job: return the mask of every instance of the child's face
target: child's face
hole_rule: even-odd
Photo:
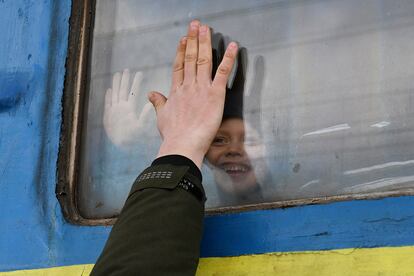
[[[207,160],[212,167],[217,184],[223,190],[228,193],[232,193],[242,195],[249,192],[257,187],[257,181],[253,164],[251,158],[264,157],[259,153],[263,147],[259,139],[257,132],[247,126],[248,135],[245,130],[245,125],[242,119],[233,118],[223,121],[206,155]]]

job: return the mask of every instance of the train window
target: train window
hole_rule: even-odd
[[[377,0],[357,1],[325,0],[309,1],[256,0],[203,1],[199,0],[169,1],[99,0],[95,1],[74,1],[66,83],[61,155],[59,161],[60,180],[57,193],[72,222],[109,223],[121,210],[132,183],[142,169],[148,166],[156,154],[161,141],[156,128],[154,111],[147,103],[146,93],[152,89],[168,93],[172,60],[177,40],[185,33],[186,24],[195,17],[210,25],[217,34],[217,46],[231,39],[238,41],[246,50],[244,59],[237,62],[246,66],[243,84],[235,75],[222,124],[205,159],[203,174],[207,197],[207,208],[211,213],[249,208],[269,208],[326,201],[412,194],[414,186],[414,58],[414,2],[405,0],[387,1]]]

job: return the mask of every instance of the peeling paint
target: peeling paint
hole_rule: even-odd
[[[31,78],[29,72],[22,72],[16,69],[12,71],[0,71],[0,113],[7,112],[17,108],[21,101],[27,94],[27,89],[30,88],[29,83]]]
[[[384,248],[378,248],[364,249],[354,248],[338,250],[297,252],[282,253],[278,252],[259,255],[248,255],[236,257],[212,258],[201,258],[196,275],[199,276],[232,275],[236,276],[245,275],[255,276],[260,275],[270,275],[287,276],[298,275],[321,276],[329,276],[333,275],[337,276],[348,275],[374,276],[381,275],[391,276],[400,275],[413,275],[414,271],[412,264],[414,261],[414,247],[388,247]],[[66,276],[85,275],[89,275],[93,267],[92,263],[87,265],[81,265],[51,268],[47,269],[17,271],[6,273],[3,276],[25,275],[34,276],[39,275],[48,276],[61,275]]]
[[[0,271],[49,266],[66,263],[80,263],[86,260],[94,261],[108,233],[108,228],[82,229],[66,224],[63,219],[54,193],[56,182],[56,166],[61,118],[61,101],[67,48],[68,22],[70,13],[71,1],[47,1],[18,0],[14,1],[1,1],[0,19],[0,87],[0,200],[2,209],[0,223],[8,227],[0,227]],[[91,240],[95,250],[86,252],[84,240]],[[84,250],[85,254],[77,254]]]
[[[0,271],[67,266],[75,264],[94,263],[106,240],[111,227],[85,227],[68,224],[63,218],[55,194],[56,180],[56,161],[58,153],[61,118],[61,107],[71,1],[0,0],[0,94],[0,199],[2,210],[0,231]],[[390,249],[353,249],[363,247],[372,247],[414,245],[414,197],[407,196],[374,200],[352,201],[269,210],[261,210],[212,216],[205,218],[205,231],[201,253],[203,257],[227,257],[225,258],[202,258],[199,275],[212,275],[209,271],[221,276],[220,269],[235,271],[239,268],[255,270],[251,275],[260,275],[257,271],[262,268],[282,276],[290,268],[301,267],[305,273],[310,269],[319,275],[337,269],[334,256],[351,257],[348,261],[337,261],[341,266],[357,265],[364,272],[362,265],[370,261],[375,266],[380,264],[374,260],[385,260],[384,273],[391,269],[408,269],[414,262],[412,248],[398,252]],[[349,125],[343,124],[311,132],[306,135],[320,135],[349,129]],[[91,265],[82,265],[74,267],[75,275],[87,274]],[[405,165],[393,163],[363,168],[369,171],[384,166]],[[348,248],[327,253],[322,250]],[[308,182],[308,189],[319,180]],[[51,275],[60,270],[51,269]],[[243,256],[238,259],[227,256]]]

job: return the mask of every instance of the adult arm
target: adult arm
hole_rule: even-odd
[[[211,80],[212,60],[211,39],[210,30],[207,25],[202,25],[197,21],[192,21],[189,27],[187,36],[180,41],[174,63],[171,89],[168,99],[159,92],[150,92],[149,99],[156,109],[158,128],[163,139],[157,158],[154,163],[137,178],[117,222],[113,228],[106,245],[93,270],[91,275],[194,275],[197,267],[202,230],[202,223],[204,212],[204,193],[199,172],[203,159],[220,124],[223,111],[227,80],[231,71],[237,51],[237,44],[231,42],[213,80]],[[201,193],[201,201],[198,195],[197,188]],[[197,187],[192,190],[187,185]]]
[[[185,157],[177,155],[170,155],[156,159],[151,166],[142,172],[132,187],[130,194],[118,219],[112,230],[104,249],[93,270],[91,275],[194,275],[197,267],[198,262],[200,241],[202,233],[202,226],[204,206],[204,194],[201,184],[201,175],[198,169],[192,161]],[[202,192],[201,198],[177,185],[184,179],[188,180]]]

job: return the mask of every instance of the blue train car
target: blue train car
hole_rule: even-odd
[[[125,141],[119,141],[102,118],[106,112],[104,95],[114,75],[125,68],[143,75],[140,90],[166,89],[174,50],[167,42],[178,40],[190,19],[197,18],[246,47],[251,61],[264,60],[264,77],[259,100],[245,100],[246,113],[259,136],[264,154],[258,163],[256,177],[266,168],[264,196],[247,201],[226,197],[217,181],[212,162],[207,159],[203,174],[209,199],[198,275],[414,275],[414,112],[414,2],[373,0],[361,1],[320,0],[228,1],[152,1],[0,0],[0,275],[88,275],[101,251],[133,179],[150,161],[159,142],[157,136],[137,136],[139,142],[125,151]],[[247,86],[254,89],[256,62],[249,62]],[[144,109],[145,102],[139,97],[138,109]],[[142,121],[151,124],[153,120],[146,117]]]

